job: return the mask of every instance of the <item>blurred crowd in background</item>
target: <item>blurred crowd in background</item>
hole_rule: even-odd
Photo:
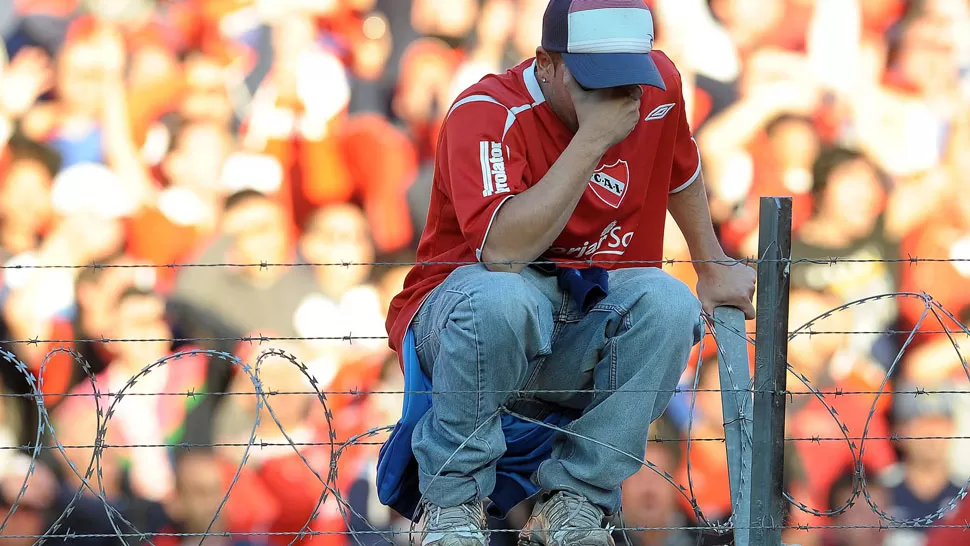
[[[383,327],[388,301],[401,287],[427,214],[437,132],[454,96],[487,73],[502,71],[535,54],[546,0],[9,0],[0,2],[0,261],[0,332],[4,397],[0,410],[0,512],[17,503],[0,544],[28,544],[59,521],[53,544],[114,545],[116,531],[155,533],[157,545],[207,544],[286,545],[304,530],[301,545],[407,543],[407,525],[376,501],[373,466],[385,432],[365,433],[398,420],[401,398],[403,380]],[[830,526],[829,530],[786,531],[786,542],[823,546],[905,546],[970,544],[970,506],[957,495],[969,475],[970,401],[967,372],[956,349],[970,350],[967,335],[945,334],[970,320],[970,5],[966,0],[652,0],[660,48],[680,69],[717,228],[730,255],[756,256],[759,195],[794,196],[793,257],[811,260],[792,264],[791,329],[852,301],[901,291],[909,295],[868,300],[817,321],[790,343],[788,430],[788,490],[810,510],[837,513],[829,518],[790,508],[789,525]],[[647,467],[624,485],[623,526],[666,530],[617,533],[618,543],[641,546],[716,543],[719,538],[678,529],[699,524],[691,499],[710,521],[726,521],[730,508],[724,443],[708,440],[724,438],[719,394],[677,395],[653,434],[647,457],[684,492]],[[710,338],[684,374],[684,388],[718,389],[716,352]],[[882,529],[869,503],[898,521],[932,516],[955,505],[941,529]],[[35,399],[11,396],[41,390],[50,424],[26,492],[20,493],[30,462],[41,420]],[[670,222],[665,257],[689,260],[685,242]],[[673,261],[663,267],[693,287],[691,264]],[[494,529],[515,529],[530,511],[524,507]],[[496,533],[492,544],[512,544],[513,533]],[[335,447],[358,435],[361,441],[337,454]],[[928,310],[924,292],[943,307]],[[257,379],[267,396],[254,396]]]

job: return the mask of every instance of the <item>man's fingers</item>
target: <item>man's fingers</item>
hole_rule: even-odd
[[[569,91],[573,94],[574,97],[578,96],[583,97],[598,97],[601,101],[605,90],[597,89],[588,89],[582,86],[575,78],[567,68],[563,72],[563,77],[564,83]]]
[[[746,320],[752,320],[756,318],[756,310],[754,306],[751,301],[746,301],[744,305],[740,309],[744,312]]]
[[[722,305],[732,306],[744,312],[746,320],[753,320],[756,316],[756,311],[750,297],[739,296],[730,299],[731,301],[724,302]]]
[[[749,299],[739,298],[729,301],[710,301],[702,303],[702,309],[704,313],[710,316],[713,316],[715,307],[723,306],[734,307],[740,310],[744,313],[746,320],[752,320],[756,318],[756,311],[754,305]]]
[[[634,86],[630,86],[629,91],[630,97],[635,101],[639,102],[643,95],[643,88],[638,85]]]

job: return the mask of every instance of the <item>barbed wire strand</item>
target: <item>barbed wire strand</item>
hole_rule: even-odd
[[[813,392],[767,390],[762,392],[774,394],[779,393],[790,398],[798,396],[816,396],[816,393],[824,396],[841,397],[856,395],[869,395],[884,394],[920,396],[937,394],[946,395],[970,395],[970,388],[957,390],[941,390],[917,388],[899,390],[887,389],[883,391],[840,389],[830,391],[820,390]],[[424,390],[386,390],[350,389],[352,390],[319,391],[328,396],[352,396],[420,394],[424,395],[445,394],[471,394],[505,392],[487,389],[479,391],[460,390],[448,391]],[[204,396],[230,397],[253,396],[252,392],[228,391],[215,391],[199,392],[190,390],[182,392],[174,392],[124,393],[128,397],[177,397],[194,398]],[[623,389],[628,393],[657,393],[688,394],[721,393],[725,390],[718,388],[701,389],[683,388],[672,389]],[[284,390],[272,390],[264,393],[268,396],[316,396],[316,391]],[[516,392],[529,395],[540,394],[563,394],[576,393],[576,390],[562,389],[527,389]],[[40,396],[59,398],[89,398],[92,394],[75,392],[54,393],[48,392]],[[31,393],[0,393],[0,398],[33,399],[38,395]],[[615,393],[616,389],[591,389],[581,391],[588,394]],[[116,397],[118,393],[108,391],[100,394],[104,397]],[[202,351],[192,351],[197,354]]]
[[[406,261],[276,262],[265,261],[257,262],[165,263],[161,264],[147,263],[26,264],[1,264],[0,270],[87,269],[160,269],[231,268],[267,269],[271,268],[324,267],[424,267],[441,266],[458,267],[478,264],[492,266],[505,266],[509,267],[539,265],[554,265],[570,267],[601,265],[605,266],[648,267],[682,264],[713,264],[729,266],[744,265],[753,267],[763,263],[788,263],[792,265],[813,265],[862,264],[877,263],[884,264],[963,263],[970,262],[970,258],[943,257],[939,258],[910,256],[905,258],[756,258],[752,257],[702,260],[698,259],[680,259],[668,258],[649,260],[632,260],[580,259],[485,261],[436,261],[432,260]]]
[[[116,343],[155,343],[162,342],[181,343],[204,342],[228,342],[232,341],[251,344],[263,344],[274,341],[300,341],[304,342],[323,341],[337,341],[351,343],[358,341],[388,341],[387,335],[355,335],[349,333],[344,335],[322,336],[274,336],[266,335],[215,337],[178,337],[156,338],[71,338],[49,339],[36,338],[30,339],[0,339],[0,344],[25,345],[91,343],[111,344]],[[812,337],[822,335],[909,335],[913,330],[898,330],[889,328],[884,330],[815,330],[801,331],[797,334]],[[936,330],[922,329],[917,332],[918,335],[968,334],[962,328]],[[745,335],[754,336],[756,331],[745,331]],[[703,336],[713,336],[712,332],[705,332]],[[789,335],[796,333],[792,330]]]

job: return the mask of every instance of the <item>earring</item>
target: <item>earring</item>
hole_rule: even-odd
[[[542,83],[547,84],[548,82],[549,81],[545,78],[543,78],[542,81]]]

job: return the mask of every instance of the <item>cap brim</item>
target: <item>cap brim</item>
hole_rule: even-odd
[[[666,90],[664,80],[652,58],[649,54],[632,53],[563,53],[562,57],[573,76],[579,84],[588,89],[600,89],[632,85],[647,85]]]

